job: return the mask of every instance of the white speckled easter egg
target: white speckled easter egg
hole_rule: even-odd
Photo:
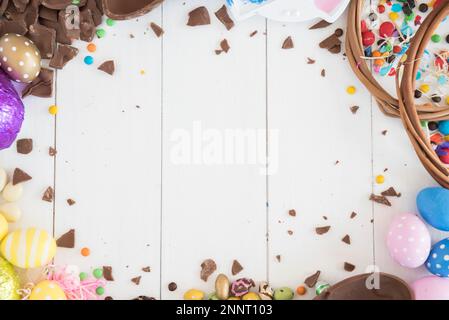
[[[48,263],[54,257],[56,250],[56,241],[45,231],[34,228],[28,228],[30,229],[18,230],[13,232],[6,236],[1,243],[0,250],[2,256],[15,266],[22,268],[33,268],[42,266]]]
[[[32,82],[39,74],[41,69],[41,56],[39,50],[33,42],[27,38],[17,34],[9,33],[0,38],[0,66],[8,75],[12,79],[17,82],[28,83]]]
[[[387,239],[387,246],[390,254],[396,262],[405,267],[410,268],[416,268],[424,264],[429,254],[431,246],[431,238],[428,230],[425,225],[416,215],[410,214],[401,214],[394,218],[389,229]]]

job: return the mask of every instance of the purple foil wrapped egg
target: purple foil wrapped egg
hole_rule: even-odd
[[[252,279],[242,278],[237,280],[236,280],[232,283],[231,287],[231,291],[232,295],[236,297],[240,297],[248,293],[252,287],[255,287],[255,283]]]
[[[24,118],[24,106],[18,94],[7,75],[0,69],[0,150],[8,148],[15,140],[21,128]]]

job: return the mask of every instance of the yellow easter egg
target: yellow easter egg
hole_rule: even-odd
[[[204,298],[204,292],[201,291],[196,289],[189,289],[184,295],[184,300],[203,300]]]
[[[250,292],[246,294],[242,297],[242,300],[261,300],[259,295],[258,294],[253,292]]]
[[[24,268],[33,268],[45,265],[55,256],[56,250],[56,242],[51,235],[50,235],[45,231],[34,228],[29,228],[27,229],[14,231],[5,237],[2,241],[0,247],[0,251],[3,257],[7,259],[12,264],[17,267]]]
[[[57,283],[53,281],[45,280],[36,285],[33,289],[30,295],[29,300],[67,300],[65,293]]]
[[[0,214],[0,241],[7,235],[8,231],[8,223],[4,216]]]

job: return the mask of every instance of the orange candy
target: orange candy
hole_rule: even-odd
[[[87,50],[92,53],[93,52],[95,52],[97,48],[95,44],[94,43],[90,43],[89,45],[88,43]]]
[[[85,247],[81,249],[81,255],[85,257],[89,256],[90,254],[90,249],[86,247]]]
[[[306,294],[307,290],[304,286],[299,286],[298,288],[297,286],[296,293],[301,296],[302,296]]]

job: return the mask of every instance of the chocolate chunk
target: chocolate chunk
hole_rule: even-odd
[[[113,75],[115,71],[115,65],[114,61],[110,60],[108,61],[106,61],[99,66],[98,69],[110,75]]]
[[[43,59],[48,59],[52,58],[55,50],[56,42],[56,31],[53,29],[47,27],[40,24],[35,24],[30,26],[28,32],[27,37],[35,43],[39,50]]]
[[[48,8],[44,6],[40,6],[39,11],[39,17],[43,19],[55,22],[59,21],[58,20],[58,11],[53,9]]]
[[[153,22],[151,22],[150,25],[151,28],[155,34],[158,38],[162,36],[164,33],[164,31],[160,26]]]
[[[316,273],[306,278],[304,282],[309,288],[314,288],[320,276],[321,272],[322,271],[317,271]]]
[[[15,185],[28,181],[32,179],[32,177],[22,170],[18,168],[17,167],[14,171],[13,175],[12,184]]]
[[[75,230],[73,229],[71,229],[56,240],[56,243],[58,247],[65,248],[74,248],[75,246]]]
[[[354,219],[357,215],[357,213],[356,212],[352,212],[350,216],[350,219]]]
[[[389,197],[401,197],[401,193],[399,193],[392,187],[389,188],[381,193],[382,196]]]
[[[23,13],[25,10],[30,0],[12,0],[12,1],[18,12],[19,12]]]
[[[288,36],[284,41],[282,47],[282,49],[286,49],[286,50],[294,48],[294,44],[291,36]]]
[[[228,43],[227,39],[223,39],[220,43],[221,50],[227,54],[230,49],[229,43]]]
[[[350,111],[354,114],[356,114],[360,107],[358,106],[352,106],[351,108],[350,106]]]
[[[53,92],[53,83],[54,71],[46,68],[42,68],[39,76],[26,86],[22,93],[22,98],[23,98],[29,95],[46,98],[51,97]]]
[[[230,17],[228,13],[227,8],[224,4],[216,13],[215,11],[215,15],[226,28],[227,30],[231,30],[234,26],[235,25],[233,20]]]
[[[49,66],[56,69],[61,69],[71,60],[75,57],[76,57],[79,51],[77,48],[67,45],[62,44],[58,45],[55,53],[53,57],[50,61]]]
[[[114,281],[114,278],[112,274],[112,267],[110,266],[103,266],[103,276],[105,280],[110,281]]]
[[[142,271],[147,273],[151,272],[151,268],[148,266],[143,268],[142,267]]]
[[[87,0],[86,6],[91,12],[94,23],[95,26],[99,26],[102,22],[102,17],[103,15],[100,9],[98,8],[96,0]]]
[[[0,36],[2,36],[7,33],[13,33],[17,34],[24,35],[28,32],[26,24],[24,21],[17,21],[1,20],[0,23]]]
[[[177,287],[177,284],[175,282],[171,282],[170,284],[169,282],[168,289],[170,292],[176,291]]]
[[[307,64],[315,64],[316,61],[313,59],[308,57],[307,60]]]
[[[354,271],[356,267],[354,267],[356,266],[350,263],[346,262],[344,264],[344,270],[348,272],[350,272]]]
[[[322,227],[317,227],[315,230],[318,235],[322,235],[328,233],[331,227],[329,226],[326,226]]]
[[[383,136],[387,135],[388,131],[387,130],[383,130],[381,133],[383,134],[381,135],[385,135]]]
[[[51,147],[49,147],[49,155],[53,157],[54,156],[58,153],[57,152],[55,148]]]
[[[189,12],[189,19],[187,25],[190,26],[194,26],[209,25],[211,23],[209,13],[206,7],[202,6],[201,6]]]
[[[50,202],[50,203],[53,202],[54,192],[52,187],[48,187],[45,191],[43,196],[42,199],[43,201]]]
[[[203,262],[201,265],[202,271],[201,269],[200,277],[203,281],[207,282],[208,279],[210,275],[211,275],[216,271],[217,267],[215,261],[212,260],[212,259],[208,259],[204,261]]]
[[[349,235],[345,235],[342,239],[342,243],[343,242],[349,245],[351,244],[351,240]]]
[[[344,33],[343,29],[339,28],[337,28],[334,33],[337,37],[341,37]]]
[[[20,139],[16,141],[17,152],[20,154],[26,154],[24,155],[31,153],[33,149],[33,140],[31,139]]]
[[[326,49],[330,49],[335,47],[336,46],[341,45],[341,40],[334,34],[332,34],[332,35],[325,39],[319,44],[320,48]]]
[[[319,21],[319,22],[315,24],[310,27],[309,26],[309,30],[312,30],[324,28],[325,28],[332,24],[330,23],[325,20],[323,20]]]
[[[141,280],[141,276],[137,276],[139,277],[132,278],[131,280],[134,284],[139,285]]]
[[[131,19],[143,15],[147,13],[159,5],[164,0],[132,0],[134,1],[126,0],[103,0],[102,7],[97,5],[100,11],[104,11],[105,14],[110,18],[117,20],[122,20]],[[97,2],[98,5],[99,0]]]
[[[391,206],[391,203],[389,201],[385,196],[382,195],[378,196],[380,195],[371,194],[369,200],[370,200],[374,202],[388,206],[392,207]]]
[[[79,24],[74,23],[77,22],[73,18],[74,13],[70,12],[66,12],[65,10],[61,10],[58,15],[58,23],[56,24],[53,22],[55,30],[57,31],[57,40],[59,43],[66,44],[70,45],[72,43],[72,39],[80,39],[81,35],[81,27],[83,20],[81,14],[79,20]]]
[[[67,199],[67,202],[69,206],[72,206],[76,204],[76,201],[72,199]]]
[[[292,217],[296,217],[296,211],[294,209],[290,209],[292,210],[289,210],[289,215]]]
[[[87,8],[85,8],[81,10],[80,15],[80,39],[83,41],[90,42],[94,39],[96,29],[95,28],[95,23],[94,23],[91,11]]]
[[[71,5],[72,5],[73,1],[74,0],[42,0],[42,5],[48,8],[58,10],[62,10]],[[80,0],[78,5],[81,7],[85,5],[86,4],[86,0]]]
[[[332,54],[337,54],[341,52],[341,45],[339,44],[334,46],[330,48],[329,47],[329,52],[334,53]]]
[[[289,236],[290,234],[290,236],[294,234],[295,233],[291,230],[288,230],[287,232]]]
[[[241,264],[237,260],[233,260],[233,262],[231,270],[232,275],[234,276],[238,274],[244,269]]]

